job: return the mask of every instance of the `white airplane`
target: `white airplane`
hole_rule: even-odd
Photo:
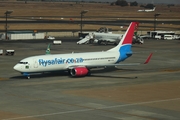
[[[150,9],[138,10],[138,12],[151,12],[155,11],[155,7],[152,9]]]
[[[30,78],[30,74],[37,73],[42,73],[47,72],[64,70],[69,72],[70,75],[74,77],[75,76],[79,77],[81,76],[85,76],[90,74],[90,69],[99,67],[114,66],[135,65],[139,65],[142,63],[117,64],[123,61],[132,55],[131,47],[132,45],[132,39],[134,34],[134,30],[136,27],[138,23],[136,22],[131,22],[131,23],[119,44],[115,47],[106,51],[98,52],[75,53],[65,54],[50,54],[34,56],[29,57],[22,60],[14,66],[15,70],[21,73],[29,79]],[[146,60],[144,64],[148,63],[152,55],[152,52],[149,57]]]

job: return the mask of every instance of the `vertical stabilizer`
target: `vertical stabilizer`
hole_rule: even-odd
[[[132,43],[134,32],[137,28],[139,23],[137,22],[131,22],[131,23],[128,28],[124,35],[123,36],[123,37],[117,46],[107,51],[118,52],[119,52],[119,56],[117,57],[119,57],[116,63],[121,62],[119,61],[124,61],[124,60],[132,55],[132,53],[131,49]]]
[[[122,38],[117,46],[107,51],[119,51],[120,48],[125,45],[132,45],[132,41],[134,33],[134,32],[137,28],[139,23],[137,22],[131,22],[131,23],[128,28],[124,35],[123,34],[123,38]]]

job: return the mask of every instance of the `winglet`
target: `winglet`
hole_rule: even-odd
[[[153,53],[151,53],[148,57],[144,63],[144,64],[148,64],[151,58]]]

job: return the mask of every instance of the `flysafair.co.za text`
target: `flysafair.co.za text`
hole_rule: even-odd
[[[82,63],[83,62],[83,58],[70,58],[66,59],[60,58],[56,58],[52,59],[39,59],[38,61],[40,66],[44,66],[45,67],[49,65],[61,64],[65,64],[78,63]]]

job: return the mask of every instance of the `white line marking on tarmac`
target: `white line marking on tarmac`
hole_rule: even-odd
[[[32,118],[39,117],[50,116],[55,115],[66,114],[80,112],[85,112],[89,111],[98,110],[112,108],[124,107],[129,106],[140,105],[153,103],[164,102],[179,100],[180,100],[180,98],[176,98],[174,99],[170,99],[162,100],[152,101],[142,102],[129,104],[125,104],[121,105],[111,106],[96,108],[83,109],[79,110],[68,111],[60,112],[45,114],[35,115],[20,117],[13,118],[3,119],[1,120],[14,120],[23,119]]]

